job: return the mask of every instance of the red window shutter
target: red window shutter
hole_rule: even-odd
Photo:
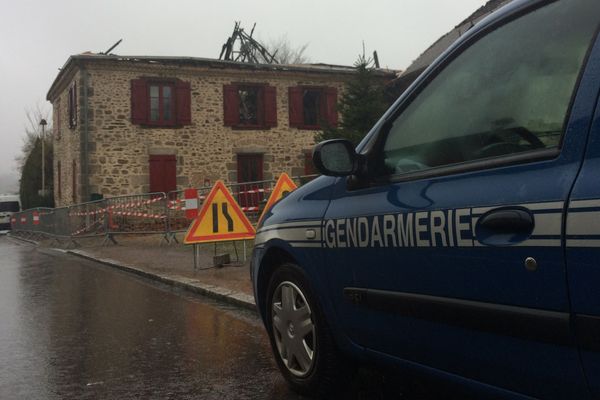
[[[265,86],[264,91],[264,105],[265,115],[264,122],[267,127],[277,127],[277,111],[276,92],[276,88],[272,86]]]
[[[60,102],[58,99],[55,104],[56,104],[53,114],[54,120],[54,124],[55,136],[57,140],[61,138],[61,134],[60,127],[61,129],[60,120]]]
[[[74,82],[69,89],[68,94],[68,105],[69,127],[74,128],[77,123],[77,104],[76,87],[76,83]]]
[[[57,164],[57,196],[59,200],[62,199],[62,188],[61,179],[62,175],[61,170],[61,161],[58,161]]]
[[[303,87],[290,87],[288,95],[289,97],[289,123],[290,127],[298,127],[302,126],[304,121],[303,114]]]
[[[175,86],[176,102],[176,117],[177,125],[191,125],[191,86],[189,82],[177,81]]]
[[[72,199],[73,203],[76,203],[77,199],[77,175],[76,177],[77,171],[77,164],[75,160],[73,160],[72,163]]]
[[[70,87],[68,93],[68,101],[67,108],[69,127],[72,128],[72,124],[73,106],[73,96],[72,87]]]
[[[236,85],[224,85],[223,88],[224,120],[224,126],[234,126],[239,124],[239,100],[238,89]]]
[[[337,89],[332,87],[327,87],[324,92],[325,98],[325,118],[328,124],[333,127],[336,127],[338,123],[337,102]]]
[[[132,124],[143,124],[147,122],[148,108],[148,102],[147,85],[145,79],[135,79],[131,81],[131,120]]]
[[[176,158],[173,154],[173,156],[166,156],[164,162],[164,184],[163,191],[166,193],[173,191],[177,189],[176,180]]]
[[[70,121],[69,119],[69,124],[71,128],[75,127],[77,124],[77,89],[76,82],[74,82],[71,87],[69,92],[70,106],[69,115]]]
[[[73,126],[77,126],[78,116],[78,109],[77,104],[78,106],[77,91],[77,86],[76,81],[73,85]]]

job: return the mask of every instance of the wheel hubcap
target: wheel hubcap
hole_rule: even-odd
[[[306,376],[313,368],[316,343],[315,326],[312,320],[311,310],[302,291],[294,283],[286,281],[281,283],[275,290],[272,301],[272,328],[279,355],[287,369],[294,375],[299,377]]]

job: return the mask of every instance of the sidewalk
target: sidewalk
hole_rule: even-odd
[[[117,237],[118,244],[102,245],[102,239],[79,240],[80,247],[64,249],[67,253],[89,259],[155,280],[249,309],[255,310],[255,305],[250,278],[249,263],[235,263],[236,257],[232,244],[217,244],[217,253],[230,253],[233,263],[222,267],[213,267],[214,244],[200,245],[198,269],[194,271],[193,247],[180,244],[169,245],[160,241],[160,236],[153,235],[144,237],[122,236]],[[36,242],[40,247],[61,248],[50,240]],[[243,242],[237,242],[236,246],[240,259],[243,257]],[[247,242],[246,247],[247,257],[250,258],[251,242]]]

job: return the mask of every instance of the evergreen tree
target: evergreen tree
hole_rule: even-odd
[[[53,160],[52,141],[49,137],[44,142],[45,152],[45,183],[47,192],[45,196],[41,196],[39,192],[42,184],[41,173],[41,155],[42,150],[41,141],[42,139],[38,137],[35,141],[31,149],[22,166],[20,184],[20,197],[23,209],[39,207],[54,207],[53,192]]]
[[[354,64],[357,71],[352,80],[347,83],[345,90],[338,103],[338,111],[341,118],[337,128],[327,127],[315,136],[316,142],[337,138],[344,138],[350,140],[353,144],[357,145],[387,109],[389,105],[385,100],[384,93],[384,82],[374,74],[374,69],[370,67],[371,61],[362,54]]]

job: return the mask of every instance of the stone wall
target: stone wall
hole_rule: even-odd
[[[188,67],[143,65],[128,63],[91,63],[85,68],[88,75],[89,121],[89,193],[98,193],[106,197],[149,192],[149,154],[177,155],[177,189],[201,186],[207,180],[213,181],[220,179],[230,182],[237,182],[237,155],[245,153],[263,153],[263,179],[276,178],[282,171],[296,176],[304,173],[305,154],[313,148],[315,131],[303,130],[289,127],[288,106],[288,88],[297,85],[307,85],[336,87],[340,96],[347,76],[336,76],[331,74],[276,71],[253,71],[233,69],[214,69],[206,67]],[[141,77],[177,78],[191,83],[191,100],[192,124],[179,128],[150,128],[131,124],[131,80]],[[237,130],[223,125],[223,84],[250,82],[268,84],[277,88],[278,126],[267,130]],[[63,135],[55,143],[55,162],[62,161],[62,198],[56,200],[61,206],[72,201],[70,171],[72,159],[79,161],[79,143],[80,126],[71,131],[68,127],[67,112],[67,87],[60,94]]]
[[[78,70],[67,79],[67,87],[60,94],[57,98],[52,101],[53,109],[53,147],[54,155],[53,159],[54,183],[54,191],[55,205],[59,207],[81,201],[81,197],[79,192],[80,186],[80,129],[81,125],[78,117],[78,124],[73,128],[69,128],[68,103],[68,88],[73,82],[77,82],[77,87],[81,88],[80,81],[81,74]],[[75,195],[73,192],[73,183],[75,180]],[[79,112],[82,107],[77,107]],[[60,170],[60,180],[59,177],[59,168]],[[77,99],[81,99],[80,95]]]

